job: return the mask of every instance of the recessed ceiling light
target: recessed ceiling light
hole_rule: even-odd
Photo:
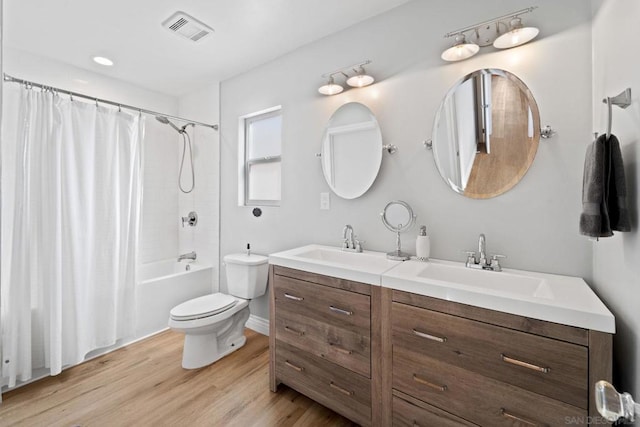
[[[99,56],[95,56],[94,58],[93,56],[93,61],[101,65],[106,66],[113,66],[114,64],[114,62],[108,58]]]

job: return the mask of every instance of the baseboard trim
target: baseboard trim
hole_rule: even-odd
[[[246,327],[255,331],[263,335],[268,336],[269,334],[269,320],[259,317],[252,315],[251,314],[246,324]]]

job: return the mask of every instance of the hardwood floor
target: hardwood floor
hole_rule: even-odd
[[[182,335],[170,330],[67,370],[57,376],[47,378],[4,394],[0,410],[0,426],[260,426],[354,426],[350,421],[281,384],[276,394],[269,391],[268,352],[268,337],[246,329],[247,342],[244,347],[210,366],[196,370],[185,370],[181,367]]]

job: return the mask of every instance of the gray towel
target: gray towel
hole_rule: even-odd
[[[630,231],[630,223],[626,200],[626,187],[623,162],[618,139],[613,134],[607,139],[606,135],[602,135],[589,146],[586,153],[583,179],[583,211],[580,218],[580,233],[592,237],[608,237],[613,235],[612,230],[621,231]]]

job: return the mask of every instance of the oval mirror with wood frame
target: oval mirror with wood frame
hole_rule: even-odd
[[[461,79],[448,91],[436,115],[432,136],[434,161],[440,174],[449,187],[458,193],[470,198],[483,199],[495,197],[514,187],[526,173],[534,160],[540,137],[540,124],[539,111],[532,93],[518,77],[508,71],[497,69],[483,69],[472,72]]]

